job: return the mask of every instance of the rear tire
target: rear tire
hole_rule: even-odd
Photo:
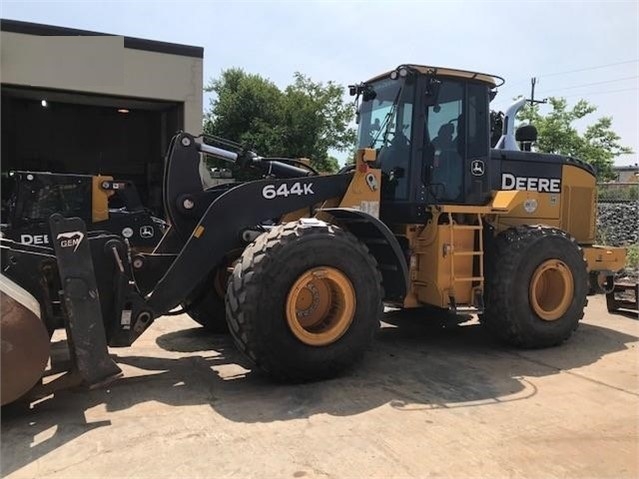
[[[589,284],[585,260],[581,249],[572,237],[560,229],[538,226],[519,226],[500,233],[495,240],[487,267],[485,313],[479,318],[490,332],[506,343],[520,347],[535,348],[554,346],[569,338],[583,316]]]
[[[383,312],[381,278],[376,262],[364,245],[351,234],[333,225],[312,218],[278,226],[260,236],[245,251],[235,267],[227,289],[226,304],[230,331],[238,347],[258,367],[276,379],[291,381],[304,381],[333,377],[360,359],[371,342]]]

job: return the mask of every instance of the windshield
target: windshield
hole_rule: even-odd
[[[383,197],[395,199],[406,199],[408,194],[408,169],[410,157],[410,143],[412,131],[413,102],[413,88],[404,88],[404,80],[396,80],[387,79],[369,84],[370,88],[374,91],[374,98],[362,102],[359,111],[358,148],[373,148],[377,150],[377,157],[384,175],[384,183]]]
[[[394,125],[390,125],[393,105],[396,101],[397,95],[403,82],[394,80],[387,79],[369,85],[375,93],[375,98],[366,101],[362,101],[360,108],[358,146],[360,148],[373,148],[378,149],[383,145],[385,140],[383,128],[391,127],[394,131]]]

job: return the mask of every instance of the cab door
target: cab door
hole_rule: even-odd
[[[466,86],[465,109],[466,113],[465,126],[466,145],[465,158],[465,172],[464,187],[465,191],[464,204],[479,205],[487,204],[491,197],[490,168],[490,111],[489,107],[490,95],[490,89],[488,85],[482,83],[470,82]]]
[[[488,163],[489,153],[488,86],[483,84],[439,77],[436,92],[426,90],[423,159],[425,200],[430,203],[469,204],[485,204],[490,197]]]

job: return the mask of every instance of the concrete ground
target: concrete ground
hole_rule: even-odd
[[[207,334],[186,317],[169,318],[156,323],[132,348],[113,350],[125,372],[124,378],[103,390],[63,392],[32,405],[31,410],[3,410],[1,455],[2,474],[10,478],[177,477],[211,477],[302,478],[325,477],[523,477],[594,477],[635,478],[639,476],[639,394],[637,345],[639,322],[631,317],[607,314],[602,297],[591,298],[584,322],[568,344],[547,350],[521,351],[495,345],[475,323],[436,332],[417,320],[387,312],[386,322],[365,361],[340,379],[298,386],[277,385],[244,367],[229,338]]]

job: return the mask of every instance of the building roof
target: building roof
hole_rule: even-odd
[[[0,31],[14,33],[25,34],[39,36],[121,36],[118,35],[47,25],[7,19],[0,19]],[[123,36],[125,48],[197,58],[203,58],[204,47],[194,46]]]

